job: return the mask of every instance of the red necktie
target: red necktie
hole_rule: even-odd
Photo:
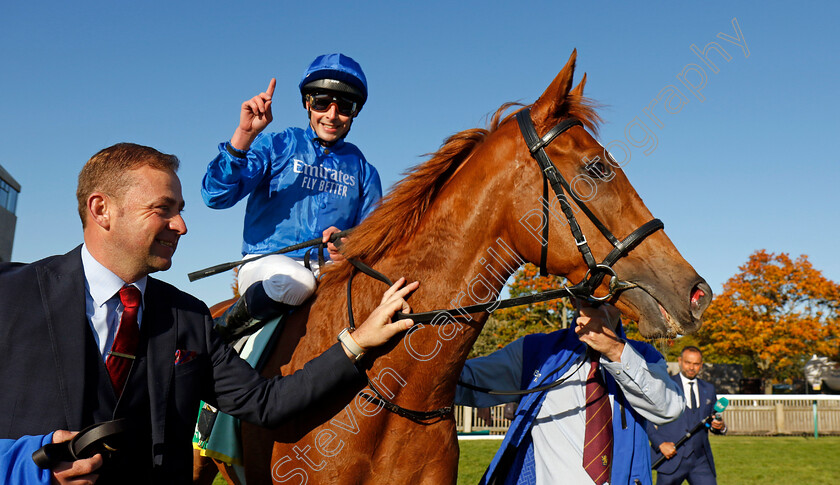
[[[139,340],[139,328],[137,318],[142,295],[137,287],[128,285],[120,289],[119,294],[120,300],[124,307],[119,326],[110,352],[106,361],[106,366],[108,370],[113,387],[118,397],[121,395],[135,356]]]
[[[610,472],[613,443],[612,422],[612,408],[601,376],[598,370],[598,357],[591,362],[591,366],[586,383],[586,414],[585,441],[583,451],[583,468],[596,484],[600,485],[610,479]]]

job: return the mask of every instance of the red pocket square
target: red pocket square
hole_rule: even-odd
[[[175,353],[175,360],[174,362],[176,366],[186,363],[192,360],[197,356],[197,352],[193,351],[183,350],[178,349]]]

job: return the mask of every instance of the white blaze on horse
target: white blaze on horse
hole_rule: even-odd
[[[458,374],[489,313],[469,313],[460,308],[495,301],[508,277],[525,261],[544,266],[548,273],[583,283],[574,290],[610,300],[627,317],[638,321],[643,336],[696,332],[712,296],[709,286],[681,256],[615,162],[592,135],[600,118],[582,94],[586,77],[572,90],[576,52],[535,103],[517,117],[501,115],[510,105],[499,108],[488,129],[472,129],[453,135],[429,160],[414,168],[383,200],[380,207],[354,231],[343,250],[346,257],[361,261],[383,274],[422,282],[409,301],[415,313],[451,308],[432,322],[417,324],[400,339],[370,353],[364,360],[372,387],[349,387],[273,431],[242,424],[245,470],[248,485],[267,483],[351,484],[372,483],[455,484],[459,454],[452,406]],[[263,373],[267,375],[291,373],[328,348],[348,322],[347,285],[352,276],[352,313],[359,322],[375,308],[385,287],[381,281],[357,272],[353,265],[342,261],[327,268],[315,296],[286,321],[283,333]],[[575,197],[561,189],[564,183],[572,187]],[[538,166],[543,152],[549,166]],[[400,409],[427,413],[405,415]],[[529,125],[536,133],[527,141]]]

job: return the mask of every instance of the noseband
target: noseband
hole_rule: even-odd
[[[608,300],[618,292],[638,286],[634,283],[619,280],[612,266],[645,238],[664,227],[661,220],[653,219],[639,227],[623,240],[619,241],[582,201],[576,197],[577,205],[612,245],[614,249],[598,264],[577,221],[566,194],[573,195],[570,185],[559,172],[546,153],[545,148],[558,136],[574,126],[582,126],[581,120],[573,118],[564,119],[540,138],[537,134],[530,116],[530,109],[525,108],[515,115],[530,153],[539,165],[543,178],[543,225],[540,271],[541,276],[546,276],[549,223],[548,205],[548,185],[552,188],[566,218],[578,249],[588,268],[584,278],[577,284],[521,297],[473,305],[457,309],[405,314],[397,312],[393,319],[411,318],[415,323],[424,322],[436,323],[437,317],[454,313],[468,314],[497,309],[523,305],[570,296],[597,302]],[[374,395],[361,391],[359,395],[372,404],[383,407],[394,413],[417,422],[425,422],[442,417],[452,412],[451,405],[432,411],[418,411],[404,408],[386,399],[369,378],[368,384]],[[393,284],[388,277],[358,260],[348,259],[355,269],[389,285]],[[553,388],[564,380],[561,379],[546,386],[526,391],[499,392],[468,386],[479,391],[497,394],[525,394]],[[351,328],[355,328],[352,306],[352,282],[355,271],[348,278],[347,291],[348,319]],[[609,292],[600,298],[593,294],[606,275],[610,275]]]
[[[634,283],[619,280],[612,267],[618,259],[625,255],[640,242],[653,233],[665,227],[660,219],[652,219],[635,230],[622,241],[618,240],[587,206],[584,202],[576,198],[578,206],[608,241],[613,245],[613,249],[599,265],[595,259],[575,217],[574,212],[565,194],[574,195],[571,188],[544,150],[558,136],[574,126],[582,126],[582,122],[575,118],[565,119],[556,125],[540,138],[530,117],[530,108],[525,108],[515,114],[524,139],[531,155],[539,165],[543,178],[543,221],[544,219],[540,268],[540,275],[545,277],[548,273],[546,267],[549,225],[548,184],[552,188],[566,218],[577,247],[588,268],[586,275],[579,283],[564,288],[570,296],[598,301],[604,301],[614,296],[617,292],[638,286]],[[595,297],[594,293],[600,284],[605,275],[610,275],[609,292],[601,297]]]

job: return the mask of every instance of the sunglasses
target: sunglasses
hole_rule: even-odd
[[[324,93],[318,93],[314,94],[309,94],[307,98],[311,109],[315,111],[322,112],[328,111],[331,105],[335,104],[339,113],[346,116],[352,116],[357,113],[359,107],[357,102],[351,99],[339,95]]]

